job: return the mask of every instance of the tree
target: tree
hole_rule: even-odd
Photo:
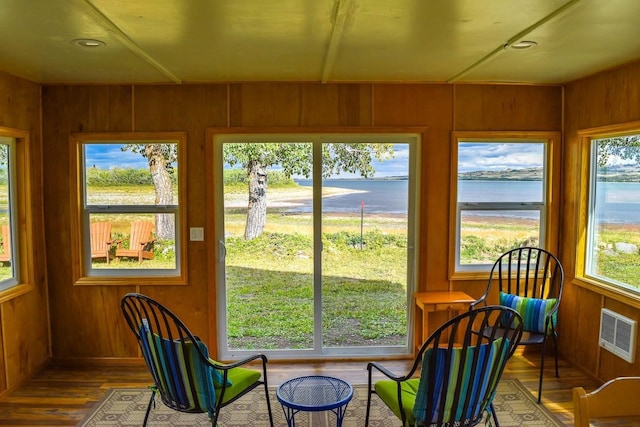
[[[245,239],[250,240],[261,235],[266,224],[268,169],[275,165],[279,165],[286,176],[301,175],[308,178],[311,174],[313,161],[313,145],[309,143],[230,143],[223,146],[223,160],[231,166],[240,165],[246,170],[248,181],[248,198],[247,219],[245,227]],[[341,172],[358,173],[365,178],[372,176],[375,171],[372,159],[385,160],[394,157],[393,144],[367,143],[324,143],[322,147],[322,177],[326,178]]]
[[[629,135],[631,136],[626,136],[598,139],[597,138],[598,148],[598,165],[602,166],[606,165],[611,156],[616,156],[628,160],[635,160],[636,163],[640,164],[640,135]]]
[[[173,205],[173,191],[171,175],[173,170],[173,164],[177,159],[177,144],[163,143],[154,143],[152,144],[128,144],[122,147],[122,151],[129,151],[140,154],[147,159],[148,164],[155,190],[155,201],[156,205]],[[173,216],[168,214],[156,214],[156,237],[164,239],[175,239],[175,222]]]

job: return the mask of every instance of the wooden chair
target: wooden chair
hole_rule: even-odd
[[[620,425],[637,425],[621,421],[620,419],[625,418],[630,422],[631,417],[636,423],[640,418],[640,404],[638,404],[638,397],[640,394],[640,377],[620,377],[609,381],[591,393],[587,393],[582,387],[573,388],[573,399],[574,419],[575,427],[590,427],[590,420],[599,419],[609,419],[606,421],[613,421],[618,420]]]
[[[552,339],[554,345],[555,367],[555,374],[558,378],[557,329],[557,314],[561,299],[564,281],[564,270],[559,260],[551,253],[543,249],[535,247],[521,247],[506,252],[497,259],[491,270],[486,291],[479,299],[470,305],[471,310],[480,303],[486,305],[491,288],[496,287],[499,292],[500,304],[516,309],[522,315],[524,326],[524,333],[519,345],[541,345],[541,357],[538,393],[538,403],[541,402],[542,383],[543,379],[545,349],[548,337]]]
[[[137,221],[131,223],[131,228],[128,249],[122,247],[123,240],[121,239],[114,241],[117,245],[115,254],[116,258],[125,257],[137,257],[140,264],[143,259],[153,259],[154,255],[153,250],[153,244],[155,240],[153,237],[154,224],[149,221]]]
[[[94,222],[90,224],[91,258],[105,258],[107,265],[114,256],[111,252],[111,248],[114,243],[111,238],[111,230],[112,226],[110,222]]]
[[[2,247],[3,251],[0,255],[0,262],[10,262],[12,257],[11,250],[11,237],[10,228],[9,224],[5,224],[1,226]]]

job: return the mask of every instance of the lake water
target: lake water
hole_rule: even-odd
[[[408,205],[408,180],[350,180],[330,179],[324,181],[324,186],[352,189],[363,192],[328,197],[323,199],[323,210],[327,212],[350,213],[360,213],[363,201],[365,213],[376,213],[401,214],[406,213]],[[533,202],[542,200],[542,187],[539,181],[461,181],[459,190],[462,201],[491,201]],[[601,221],[607,223],[640,224],[640,183],[600,183],[599,188],[603,190],[597,196],[603,209],[597,214]],[[303,205],[290,210],[297,212],[310,212],[312,208],[310,200]],[[298,185],[311,186],[311,180],[297,180]],[[521,211],[524,217],[528,217],[527,211]]]
[[[340,213],[361,212],[361,205],[364,201],[364,208],[366,213],[377,213],[400,214],[406,213],[408,208],[408,180],[348,180],[330,179],[322,181],[325,187],[345,188],[362,192],[327,197],[323,199],[323,211],[328,212],[336,212]],[[310,212],[312,208],[310,200],[303,206],[292,210],[298,212]],[[295,180],[299,185],[312,186],[311,180]]]

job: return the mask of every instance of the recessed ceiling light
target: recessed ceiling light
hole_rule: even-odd
[[[521,50],[528,49],[537,46],[537,42],[533,41],[529,41],[523,40],[524,41],[517,42],[509,45],[508,47],[513,48],[511,49]]]
[[[75,39],[71,42],[78,46],[88,48],[95,48],[102,47],[106,45],[106,43],[100,40],[94,39]]]

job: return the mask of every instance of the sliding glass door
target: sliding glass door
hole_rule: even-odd
[[[236,358],[258,350],[274,357],[318,357],[366,354],[403,354],[408,352],[408,304],[413,286],[413,219],[415,192],[413,159],[419,137],[405,134],[329,135],[254,135],[235,134],[216,136],[218,193],[223,201],[217,214],[219,347],[222,358]]]

